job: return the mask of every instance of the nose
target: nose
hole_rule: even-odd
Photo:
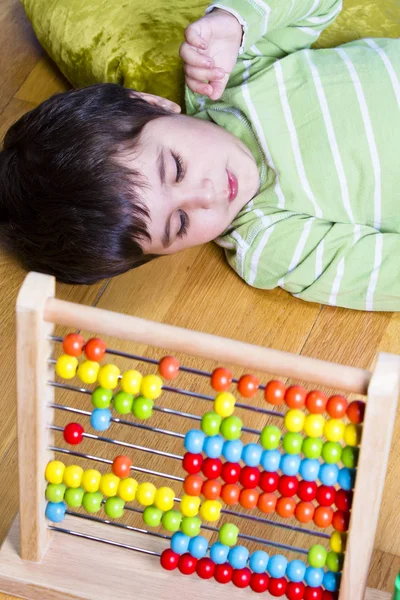
[[[180,184],[174,191],[174,196],[179,205],[180,208],[201,208],[208,209],[212,207],[216,199],[216,194],[213,183],[210,179],[205,179],[194,185],[189,182],[185,185]]]

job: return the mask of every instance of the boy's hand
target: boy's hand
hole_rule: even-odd
[[[186,83],[193,92],[208,96],[214,101],[221,97],[237,59],[242,37],[242,27],[235,16],[221,9],[214,9],[212,12],[191,24],[185,29],[185,40],[180,49],[180,55],[184,62],[185,78]]]

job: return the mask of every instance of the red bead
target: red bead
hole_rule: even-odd
[[[160,559],[160,563],[162,567],[166,570],[171,571],[177,568],[180,556],[179,555],[168,548],[162,552]]]
[[[242,507],[246,509],[254,509],[257,505],[259,498],[259,492],[253,489],[243,489],[240,493],[239,501]]]
[[[275,512],[278,497],[271,493],[264,493],[259,496],[257,505],[259,510],[267,514],[271,514]]]
[[[259,485],[263,492],[270,493],[275,492],[278,488],[279,481],[279,477],[278,473],[274,472],[269,472],[263,471],[260,476]]]
[[[213,371],[211,378],[211,385],[213,389],[219,392],[228,390],[232,382],[232,373],[227,369],[220,367]]]
[[[295,409],[300,409],[304,407],[307,395],[306,389],[299,385],[295,385],[290,387],[286,390],[284,401],[285,400],[286,405],[290,408]]]
[[[332,521],[332,525],[336,531],[342,532],[346,532],[349,528],[350,514],[349,512],[344,512],[340,510],[337,510],[333,515]]]
[[[192,556],[188,553],[187,553],[180,556],[179,559],[178,563],[178,567],[181,573],[185,575],[189,575],[193,574],[196,570],[197,563],[197,559]]]
[[[187,476],[185,480],[183,485],[185,493],[190,496],[200,496],[201,494],[204,481],[201,477],[195,474],[192,474]]]
[[[242,396],[246,398],[250,398],[255,396],[259,388],[260,382],[258,378],[252,375],[243,375],[239,380],[237,386],[239,392]]]
[[[129,457],[121,455],[116,457],[113,462],[112,469],[113,473],[118,477],[122,479],[128,477],[130,473],[131,468],[133,464],[132,460]]]
[[[215,568],[215,564],[210,558],[204,557],[199,560],[196,566],[196,571],[198,576],[203,579],[207,580],[212,578],[214,574]]]
[[[316,499],[318,503],[322,506],[331,506],[335,502],[336,492],[335,488],[330,486],[321,485],[318,489]]]
[[[315,390],[308,393],[306,399],[306,407],[310,413],[315,414],[321,414],[325,412],[327,402],[328,398],[325,393]]]
[[[298,487],[299,483],[298,479],[294,476],[289,476],[283,475],[280,479],[278,485],[278,489],[279,493],[283,496],[290,497],[294,496],[297,492]]]
[[[284,595],[286,591],[287,585],[287,580],[284,578],[270,578],[269,581],[268,590],[271,595],[275,597],[280,597]]]
[[[215,500],[219,498],[221,494],[222,485],[220,481],[211,479],[204,482],[202,489],[202,495],[207,499],[211,500]]]
[[[324,590],[322,594],[322,600],[338,600],[338,592],[333,592],[325,590]]]
[[[333,510],[329,507],[324,507],[320,506],[316,508],[314,515],[314,519],[313,517],[314,522],[318,527],[325,528],[329,527],[332,523],[333,515]]]
[[[63,345],[63,349],[64,353],[68,355],[77,357],[81,355],[85,344],[85,339],[80,334],[74,333],[70,333],[64,337],[62,345]]]
[[[358,400],[359,401],[354,401],[350,403],[347,409],[347,416],[349,420],[353,423],[358,424],[362,423],[364,419],[366,404],[365,406],[365,402]]]
[[[241,489],[238,485],[234,484],[226,484],[222,486],[221,493],[221,498],[225,504],[232,506],[239,503],[240,493],[241,493]]]
[[[227,462],[223,464],[221,474],[222,479],[227,483],[231,484],[238,483],[241,471],[241,466],[236,463]]]
[[[206,458],[203,462],[202,467],[202,471],[207,479],[216,479],[220,477],[222,469],[222,463],[220,459]]]
[[[338,509],[347,513],[351,508],[353,500],[353,492],[340,489],[336,491],[335,504]]]
[[[276,380],[271,380],[266,386],[264,393],[265,400],[270,404],[275,405],[280,405],[284,403],[284,399],[286,390],[286,386],[283,382]]]
[[[242,589],[248,586],[249,586],[251,577],[251,572],[248,568],[245,568],[241,569],[235,569],[233,570],[232,579],[233,584],[237,587]]]
[[[308,523],[313,520],[314,515],[315,511],[315,506],[310,502],[299,502],[296,507],[295,512],[295,516],[298,521],[302,523]]]
[[[247,489],[251,489],[255,488],[259,484],[260,478],[260,473],[259,468],[246,466],[241,471],[239,480],[242,486]]]
[[[293,516],[295,512],[296,508],[296,501],[292,498],[282,497],[278,499],[276,507],[276,511],[278,515],[284,518],[289,518]]]
[[[84,351],[86,356],[88,360],[99,362],[103,359],[106,351],[106,344],[102,339],[98,338],[91,338],[84,347]]]
[[[297,495],[299,499],[305,502],[309,502],[313,501],[316,497],[317,493],[317,484],[314,482],[300,481],[298,487],[297,491]]]
[[[215,566],[214,577],[217,582],[221,584],[225,584],[229,583],[232,579],[233,569],[230,564],[226,563],[227,564],[220,564]]]
[[[288,599],[289,600],[303,600],[304,596],[305,589],[305,585],[302,583],[289,582],[286,589],[286,595]]]
[[[330,397],[327,404],[326,409],[328,413],[332,418],[336,418],[340,419],[344,417],[346,413],[348,407],[348,403],[347,399],[343,396],[339,395],[335,395]]]
[[[65,426],[63,434],[65,442],[71,445],[77,445],[81,443],[83,439],[84,428],[78,423],[70,423],[66,426]]]
[[[186,453],[183,458],[182,465],[183,463],[183,468],[187,473],[191,474],[195,474],[200,472],[203,462],[203,456],[200,454]]]
[[[159,373],[163,378],[168,380],[172,380],[176,378],[179,372],[180,366],[180,362],[173,356],[165,356],[159,361],[158,368]]]
[[[253,591],[257,593],[262,593],[266,591],[267,591],[269,583],[269,576],[265,573],[257,574],[259,573],[252,573],[250,581],[250,586]]]
[[[322,588],[318,588],[306,587],[304,593],[304,599],[302,600],[322,600],[322,592],[323,592]]]

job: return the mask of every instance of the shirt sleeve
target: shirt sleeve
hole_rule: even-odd
[[[329,222],[306,215],[283,212],[265,216],[251,229],[238,227],[221,240],[229,263],[246,282],[254,287],[265,289],[282,288],[299,298],[307,301],[366,311],[400,311],[400,233],[382,233],[369,226]]]

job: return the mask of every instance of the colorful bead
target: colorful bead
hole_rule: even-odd
[[[203,447],[206,436],[203,431],[197,430],[189,430],[186,434],[184,441],[184,446],[187,451],[192,454],[199,454],[203,451]]]
[[[147,506],[143,512],[143,520],[145,524],[149,527],[156,527],[160,526],[163,516],[163,511],[155,506]]]
[[[316,544],[311,547],[308,553],[308,562],[311,567],[319,568],[323,568],[325,566],[327,558],[327,551],[321,544]]]
[[[239,534],[239,530],[237,526],[229,523],[225,523],[219,530],[219,541],[223,544],[229,547],[236,546],[238,537]]]
[[[305,414],[300,410],[296,409],[292,409],[286,412],[284,419],[284,425],[288,431],[299,433],[303,429],[305,421]]]
[[[59,357],[56,362],[55,371],[58,376],[64,379],[72,379],[76,374],[78,367],[78,359],[74,356],[69,356],[65,354]]]
[[[189,544],[191,538],[179,531],[178,531],[173,534],[171,541],[171,548],[174,553],[181,555],[188,552]]]
[[[278,473],[274,472],[265,472],[267,471],[261,473],[259,482],[259,486],[263,491],[267,493],[271,493],[277,490],[279,482],[279,477]]]
[[[284,401],[289,408],[296,409],[300,409],[304,407],[307,395],[307,391],[301,385],[296,385],[289,387],[286,391]]]
[[[220,565],[225,564],[228,559],[228,555],[230,550],[229,546],[225,545],[220,542],[215,542],[210,549],[210,557],[214,563]]]
[[[300,474],[305,481],[315,481],[318,477],[320,469],[320,464],[318,460],[305,458],[301,461],[300,470]]]
[[[86,384],[91,384],[95,383],[99,374],[100,367],[99,363],[92,361],[87,360],[80,363],[77,371],[77,375],[82,382]]]
[[[259,497],[257,505],[258,509],[262,512],[266,514],[271,514],[275,512],[278,498],[274,494],[270,493],[262,493]]]
[[[105,389],[99,386],[93,392],[91,397],[92,403],[95,408],[104,409],[110,407],[113,394],[112,390]]]
[[[201,502],[200,498],[196,496],[183,495],[180,504],[180,511],[183,516],[189,517],[193,517],[198,514]]]
[[[335,465],[326,463],[320,466],[319,474],[319,478],[322,484],[328,486],[333,486],[337,484],[339,473],[339,468]]]
[[[263,447],[267,450],[274,450],[278,448],[280,443],[281,437],[281,430],[276,426],[271,425],[267,425],[262,429],[260,437],[260,442]]]
[[[128,456],[121,455],[114,458],[112,466],[112,470],[115,475],[121,479],[128,477],[130,473],[131,468],[133,464],[132,460]]]
[[[107,497],[112,497],[117,495],[119,484],[121,479],[113,473],[108,473],[101,476],[100,482],[99,489],[102,494]]]
[[[352,506],[353,496],[353,492],[340,489],[336,491],[335,500],[336,507],[340,510],[346,512],[350,511]]]
[[[315,510],[315,506],[310,502],[299,502],[296,507],[295,512],[295,516],[298,521],[304,524],[312,521],[314,516]]]
[[[219,520],[222,508],[222,504],[216,500],[205,500],[202,504],[200,508],[200,515],[202,519],[206,521],[213,522]]]
[[[346,398],[340,395],[335,395],[330,397],[327,404],[326,409],[330,417],[336,419],[340,419],[344,417],[346,413],[348,406],[348,402]]]
[[[85,342],[85,340],[82,335],[75,333],[70,333],[65,336],[62,343],[64,354],[71,356],[76,357],[81,356]]]
[[[280,597],[284,595],[286,591],[287,587],[287,580],[284,578],[274,579],[276,578],[269,578],[268,590],[271,595],[275,597]]]
[[[293,476],[298,474],[300,468],[301,460],[300,455],[295,455],[285,454],[281,457],[280,464],[280,469],[284,475]]]
[[[222,486],[221,493],[221,498],[223,502],[230,506],[233,506],[239,503],[240,493],[241,493],[241,489],[238,485],[234,484],[226,484]]]
[[[111,497],[106,500],[104,508],[106,515],[111,518],[115,519],[123,517],[125,504],[121,498],[117,497]]]
[[[233,414],[235,407],[236,399],[234,395],[229,392],[221,392],[216,395],[214,403],[214,412],[223,418],[229,417]]]
[[[268,564],[268,571],[271,577],[278,579],[285,575],[288,562],[287,558],[285,556],[277,554],[270,557]]]
[[[332,521],[332,525],[336,531],[345,532],[348,530],[349,526],[350,515],[348,512],[344,512],[340,510],[337,510],[333,515]]]
[[[296,507],[296,501],[292,498],[280,497],[277,502],[276,511],[278,515],[284,518],[290,518],[294,515]]]
[[[257,593],[263,593],[268,590],[269,580],[269,576],[265,573],[262,574],[252,573],[250,581],[250,586],[253,591]]]
[[[315,482],[301,481],[300,480],[297,492],[299,499],[305,502],[312,502],[316,498],[317,492],[317,486]]]
[[[264,469],[264,470],[269,472],[273,472],[277,471],[280,467],[282,457],[281,453],[277,450],[265,450],[261,457],[261,465]]]
[[[215,568],[214,575],[215,580],[219,583],[221,584],[225,584],[229,583],[232,579],[233,570],[231,566],[228,564],[217,564]]]
[[[156,375],[147,375],[142,378],[140,389],[140,394],[147,398],[152,399],[150,400],[155,400],[161,396],[162,392],[162,387],[163,383],[161,378]]]
[[[174,505],[175,499],[175,494],[173,489],[168,487],[161,487],[157,489],[155,496],[154,504],[157,508],[165,512],[172,509]]]
[[[242,507],[246,509],[253,509],[257,506],[259,498],[259,492],[253,489],[242,489],[239,496],[239,501]]]
[[[208,549],[208,540],[203,536],[199,535],[189,539],[189,551],[191,555],[198,559],[200,559],[206,556]]]
[[[362,432],[362,426],[351,423],[346,425],[344,435],[344,440],[347,445],[352,447],[359,446],[361,442]]]
[[[173,380],[177,377],[179,373],[180,365],[179,361],[173,356],[165,356],[159,361],[158,370],[160,375],[165,379],[169,380]]]
[[[215,565],[208,557],[202,557],[198,562],[196,566],[196,572],[198,576],[202,579],[207,580],[212,578],[214,574],[215,569]]]
[[[136,493],[136,498],[137,502],[143,506],[149,506],[154,504],[156,494],[157,490],[153,484],[149,482],[139,483]]]
[[[195,474],[200,472],[203,462],[203,456],[199,453],[195,453],[195,454],[187,452],[184,456],[182,462],[183,469],[190,474]]]
[[[245,467],[241,470],[239,481],[243,487],[249,489],[253,489],[257,487],[260,479],[260,471],[255,467]]]
[[[207,499],[212,500],[216,500],[221,496],[222,486],[221,482],[218,480],[208,480],[203,483],[202,490],[202,495]]]
[[[322,588],[318,588],[306,587],[304,591],[304,600],[322,600],[323,591]]]
[[[339,589],[341,576],[339,573],[335,573],[330,571],[326,571],[324,575],[323,580],[323,585],[327,591],[331,592],[335,592]]]
[[[200,496],[202,489],[204,481],[201,477],[195,474],[191,474],[186,477],[183,485],[185,493],[191,496]]]
[[[195,537],[193,536],[199,535],[202,523],[200,517],[184,517],[181,522],[180,528],[182,532],[190,537]]]
[[[305,587],[303,583],[301,582],[288,582],[286,589],[286,595],[288,599],[289,600],[302,600],[306,597],[304,595],[305,593]]]
[[[239,440],[231,440],[225,442],[222,450],[222,454],[226,461],[233,463],[237,463],[240,462],[243,450],[243,443]]]
[[[114,396],[113,401],[113,406],[115,410],[118,414],[125,415],[132,413],[134,399],[133,395],[124,391],[120,391]]]
[[[213,389],[217,391],[226,391],[230,386],[232,382],[232,374],[229,370],[225,368],[219,367],[214,370],[211,376],[211,380],[210,382]]]
[[[350,421],[355,424],[360,424],[364,421],[365,409],[366,407],[365,402],[358,400],[359,401],[354,401],[350,403],[347,409],[347,416]]]
[[[162,524],[165,529],[170,532],[174,532],[178,531],[181,526],[183,518],[182,519],[182,514],[175,510],[172,510],[165,512],[162,518]],[[185,534],[188,535],[187,531],[184,531]]]
[[[47,519],[55,523],[59,523],[64,520],[67,507],[64,502],[55,503],[51,502],[48,502],[46,508],[45,514]]]
[[[352,490],[354,487],[356,474],[356,470],[345,467],[339,470],[338,478],[338,482],[341,488],[347,491]]]
[[[345,551],[346,545],[347,535],[336,531],[331,534],[330,543],[331,550],[339,554],[343,553]]]
[[[98,338],[92,338],[84,345],[84,352],[86,356],[89,360],[94,361],[100,362],[104,358],[106,351],[106,344],[102,339]]]
[[[252,375],[244,375],[240,377],[237,386],[238,391],[244,398],[251,398],[255,396],[259,388],[260,382],[258,378]]]
[[[326,565],[329,570],[333,572],[338,572],[342,571],[344,560],[344,554],[337,553],[332,551],[330,551],[327,555]]]
[[[308,437],[304,439],[302,447],[302,452],[306,458],[313,459],[319,459],[322,453],[323,443],[322,439],[318,438]]]
[[[337,442],[328,442],[330,441],[324,443],[322,451],[322,457],[325,462],[331,464],[335,464],[340,461],[342,452],[342,446]]]
[[[227,440],[236,440],[240,438],[242,432],[242,428],[243,424],[240,418],[234,415],[224,418],[221,424],[220,432],[223,437]]]
[[[251,578],[251,572],[249,569],[245,568],[243,569],[235,570],[234,568],[232,576],[232,582],[235,586],[236,587],[240,589],[243,589],[249,586]]]
[[[264,573],[267,569],[268,562],[269,560],[269,556],[266,552],[261,550],[258,550],[251,554],[249,562],[249,566],[251,570],[255,573],[259,574]]]
[[[63,476],[65,468],[65,464],[60,461],[55,460],[49,462],[46,467],[45,476],[46,480],[50,483],[57,484],[61,484],[63,481]]]
[[[203,451],[205,455],[211,458],[219,458],[222,453],[222,449],[225,441],[223,437],[219,435],[215,435],[213,436],[205,438],[203,446]]]
[[[251,443],[244,446],[242,453],[242,460],[247,466],[254,467],[258,466],[260,464],[261,458],[263,452],[263,448],[258,444],[254,443]]]
[[[86,512],[92,514],[100,511],[102,505],[103,497],[100,492],[86,492],[83,496],[82,501],[82,505]]]
[[[216,458],[206,458],[203,462],[202,467],[202,471],[207,479],[216,479],[220,477],[222,470],[222,463],[220,459]]]
[[[249,556],[249,551],[246,547],[242,546],[235,546],[230,549],[228,556],[228,560],[231,565],[234,569],[241,569],[245,567],[247,563]]]
[[[322,568],[316,568],[309,566],[306,570],[305,577],[305,581],[308,586],[316,588],[321,586],[323,580],[324,572]]]
[[[101,473],[97,470],[93,469],[89,469],[84,471],[81,484],[85,492],[97,492],[99,489],[101,477]]]
[[[283,382],[276,380],[271,380],[266,386],[264,393],[265,400],[270,404],[275,405],[280,405],[284,403],[284,399],[286,390],[286,386]]]
[[[328,399],[324,393],[317,390],[313,390],[307,394],[306,401],[306,407],[310,413],[315,414],[322,414],[325,412]]]
[[[332,523],[333,516],[333,512],[332,508],[328,507],[318,506],[315,511],[313,520],[316,525],[321,528],[325,528],[329,527]]]
[[[317,501],[320,505],[325,506],[331,506],[335,502],[336,492],[335,487],[323,485],[318,488],[317,493]]]
[[[298,454],[302,451],[303,438],[300,433],[289,432],[284,435],[282,444],[284,449],[286,453],[291,454]]]
[[[298,583],[303,581],[306,569],[306,566],[304,562],[300,560],[291,560],[288,564],[286,571],[286,575],[289,580],[293,582]]]
[[[355,447],[349,446],[347,446],[343,449],[341,459],[344,466],[351,469],[355,468],[357,466],[359,454],[359,449]]]
[[[105,431],[109,428],[111,424],[112,414],[109,409],[99,409],[95,408],[92,413],[90,419],[90,423],[92,428],[97,431]]]
[[[294,496],[297,492],[298,485],[299,483],[297,478],[284,475],[280,479],[278,485],[278,489],[279,493],[283,496],[290,497]]]
[[[171,549],[165,549],[162,553],[160,559],[160,563],[163,568],[168,571],[170,571],[175,570],[178,566],[179,556],[180,555],[172,551]]]
[[[197,563],[197,559],[196,559],[189,554],[184,554],[179,557],[178,566],[179,569],[181,573],[185,575],[189,575],[193,574],[196,570]]]
[[[323,416],[319,414],[310,414],[305,417],[304,424],[304,430],[306,435],[311,438],[318,438],[322,436],[324,431],[324,427],[326,422]]]
[[[75,465],[71,465],[66,467],[64,471],[63,478],[63,483],[69,488],[77,488],[81,486],[82,479],[83,473],[83,469],[79,466]]]
[[[143,377],[141,373],[135,369],[131,369],[124,372],[122,376],[120,384],[123,391],[127,393],[135,396],[139,394],[142,381]]]
[[[120,373],[120,369],[116,365],[112,364],[106,364],[98,370],[98,375],[97,379],[100,386],[109,389],[115,389],[118,384]]]
[[[237,463],[226,462],[222,465],[221,476],[226,483],[231,484],[238,483],[241,471],[241,466]]]
[[[208,436],[214,436],[219,433],[222,420],[222,417],[215,412],[211,411],[204,414],[201,421],[201,428],[204,433]]]
[[[132,412],[135,417],[140,420],[147,420],[152,416],[153,412],[154,402],[152,399],[141,396],[139,396],[134,399],[132,408]]]
[[[57,503],[63,501],[66,489],[67,489],[65,484],[48,484],[46,488],[45,497],[48,502]]]
[[[82,505],[85,492],[81,487],[77,488],[68,488],[65,493],[64,499],[67,505],[72,508],[80,508]]]
[[[324,434],[328,441],[337,442],[341,441],[344,436],[345,425],[342,420],[336,419],[331,419],[326,421],[324,429]]]
[[[138,482],[134,479],[129,477],[128,478],[121,480],[118,486],[118,496],[122,498],[126,502],[131,502],[135,499],[138,486]]]

